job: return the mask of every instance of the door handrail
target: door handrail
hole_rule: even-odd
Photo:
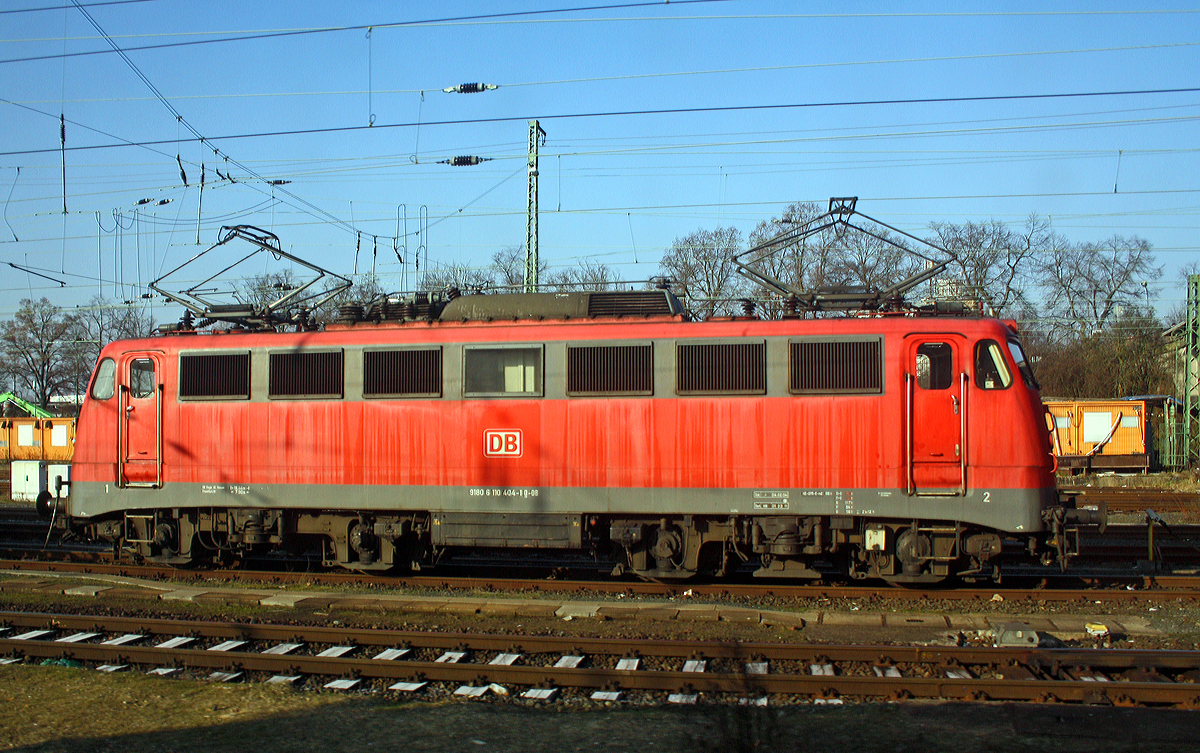
[[[906,370],[905,374],[906,394],[906,412],[905,416],[906,434],[906,487],[908,496],[913,496],[915,489],[914,464],[913,418],[914,402],[913,375]]]
[[[968,404],[968,386],[969,378],[967,372],[963,371],[960,375],[961,408],[960,417],[960,435],[961,449],[960,458],[961,478],[960,493],[965,498],[967,491],[967,466],[968,436],[967,432],[968,424],[967,420]]]

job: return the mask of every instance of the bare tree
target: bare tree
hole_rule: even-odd
[[[1177,303],[1163,318],[1163,328],[1173,327],[1185,321],[1187,317],[1187,302],[1186,297],[1187,281],[1190,276],[1200,274],[1200,262],[1192,261],[1180,267],[1175,278],[1178,284],[1184,287],[1184,298]]]
[[[87,382],[103,348],[115,340],[129,339],[149,336],[156,324],[144,306],[130,305],[95,297],[86,306],[80,307],[74,315],[75,325],[71,333],[74,340],[70,367],[72,394],[81,394],[86,390]]]
[[[375,274],[368,272],[353,278],[351,286],[335,294],[332,298],[316,308],[313,312],[313,320],[319,324],[326,324],[337,320],[339,307],[352,304],[366,305],[380,298],[385,292]],[[328,278],[324,285],[324,292],[329,292],[342,283],[335,278]]]
[[[77,325],[76,316],[65,313],[45,298],[35,302],[30,299],[23,299],[14,319],[0,325],[0,338],[6,358],[14,372],[17,384],[27,389],[31,401],[47,408],[52,397],[73,393],[71,364],[78,346],[73,331]]]
[[[994,315],[1001,316],[1025,303],[1036,260],[1035,255],[1063,243],[1055,237],[1048,220],[1031,214],[1018,231],[995,219],[977,222],[970,221],[960,224],[937,222],[929,224],[933,234],[931,242],[957,255],[949,267],[960,275],[970,296],[979,301]]]
[[[798,241],[781,242],[767,246],[749,262],[750,266],[801,290],[812,290],[830,285],[840,266],[836,235],[830,229]],[[798,229],[825,212],[817,203],[805,202],[790,204],[779,217],[760,222],[750,234],[749,243],[751,247],[762,245],[783,234]],[[771,298],[765,302],[762,315],[767,318],[777,318],[783,309],[779,299]]]
[[[0,392],[17,391],[17,370],[9,360],[6,349],[0,348]]]
[[[1150,243],[1138,237],[1125,238],[1115,235],[1110,239],[1097,243],[1070,244],[1058,238],[1041,265],[1042,283],[1050,314],[1061,319],[1078,334],[1090,334],[1103,329],[1110,320],[1129,310],[1148,310],[1143,281],[1157,280],[1162,274],[1162,268],[1157,265]]]
[[[260,311],[303,284],[291,269],[284,269],[273,272],[266,272],[245,278],[234,284],[234,297],[243,304],[249,304]]]
[[[495,286],[494,270],[490,267],[476,267],[458,261],[429,266],[421,277],[420,288],[429,291],[446,289],[455,286],[461,290],[475,290]]]
[[[525,262],[525,249],[521,246],[507,246],[494,253],[492,259],[494,285],[515,289],[521,289],[524,284]],[[539,258],[539,279],[545,279],[547,274],[548,266],[546,262]]]
[[[733,314],[737,307],[733,300],[745,293],[730,258],[743,249],[741,231],[732,227],[712,230],[701,229],[676,239],[660,261],[659,274],[671,278],[675,286],[683,295],[694,316],[701,318]]]
[[[836,276],[844,286],[877,289],[885,288],[914,274],[924,265],[923,260],[908,251],[908,243],[902,238],[882,228],[877,228],[878,237],[855,231],[848,231],[842,235],[836,272]]]
[[[576,266],[554,271],[546,277],[546,284],[554,291],[599,291],[616,290],[620,284],[620,278],[615,270],[605,264],[594,264],[587,260],[583,260]]]
[[[1161,328],[1156,320],[1130,309],[1113,318],[1105,329],[1075,337],[1047,337],[1045,333],[1027,333],[1024,340],[1031,356],[1036,362],[1036,371],[1044,395],[1065,398],[1106,398],[1150,394],[1171,394],[1175,390],[1168,362],[1162,358],[1164,347]]]

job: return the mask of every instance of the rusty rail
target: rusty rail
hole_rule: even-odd
[[[1072,576],[1070,580],[1088,587],[1060,587],[1047,582],[1026,589],[995,585],[914,589],[883,586],[850,586],[824,583],[804,584],[723,581],[719,582],[664,582],[530,578],[418,576],[386,576],[345,572],[293,572],[230,570],[182,570],[166,567],[86,562],[49,562],[34,560],[0,560],[0,571],[20,572],[114,576],[189,584],[200,584],[218,591],[223,583],[264,588],[299,583],[329,586],[368,585],[383,588],[409,588],[465,592],[500,592],[595,595],[616,594],[671,597],[685,596],[703,598],[770,597],[793,599],[820,599],[988,602],[998,595],[1008,602],[1028,601],[1134,603],[1200,599],[1200,576],[1159,574],[1151,575],[1128,574],[1117,577],[1106,575]]]
[[[1032,649],[813,645],[435,633],[19,613],[0,613],[9,630],[0,639],[0,654],[30,658],[68,658],[84,662],[253,673],[378,681],[463,684],[479,687],[492,683],[533,688],[651,692],[728,694],[740,697],[774,695],[819,698],[942,698],[1200,706],[1200,652],[1114,649]],[[310,653],[325,645],[356,645],[363,657],[323,657]],[[200,647],[169,649],[143,644],[170,636],[192,636]],[[374,650],[408,648],[418,658],[386,660],[365,657]],[[460,663],[430,660],[434,652],[458,650],[473,660]],[[140,634],[139,645],[101,645],[107,635]],[[303,644],[299,651],[282,655],[263,654],[265,644]],[[617,669],[617,660],[632,657],[650,661],[635,669]],[[488,656],[497,652],[521,655],[510,664],[488,662]],[[15,639],[18,630],[51,630],[39,639]],[[247,642],[231,650],[212,650],[217,643],[232,640]],[[77,642],[61,642],[78,631],[99,634]],[[562,657],[583,657],[577,666],[561,666]],[[715,671],[695,671],[696,662],[712,664]]]

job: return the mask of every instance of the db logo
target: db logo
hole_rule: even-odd
[[[485,447],[485,457],[520,457],[523,451],[522,432],[518,429],[490,429],[484,431]]]

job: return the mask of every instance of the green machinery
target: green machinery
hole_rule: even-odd
[[[55,417],[51,413],[37,406],[22,399],[10,391],[5,393],[0,393],[0,405],[10,402],[26,412],[32,417],[42,419]]]

